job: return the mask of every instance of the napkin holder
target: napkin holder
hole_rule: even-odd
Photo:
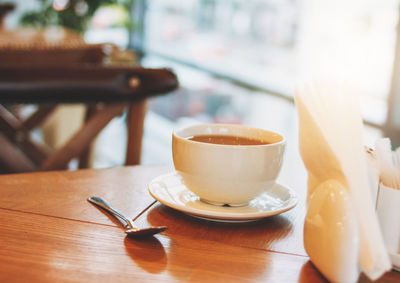
[[[377,195],[376,205],[376,209],[382,233],[386,248],[390,256],[391,261],[394,269],[400,272],[400,190],[396,189],[386,186],[382,183],[380,183]]]
[[[358,99],[346,88],[341,86],[317,84],[319,85],[305,85],[296,91],[295,99],[299,120],[299,145],[301,156],[308,173],[308,184],[307,213],[304,226],[304,246],[312,262],[329,281],[338,282],[356,282],[361,271],[365,273],[370,280],[377,280],[385,271],[390,270],[391,265],[380,230],[374,204],[365,151],[362,147],[362,122]]]
[[[307,213],[304,226],[304,245],[306,251],[314,265],[319,269],[328,280],[335,282],[355,282],[360,274],[359,265],[358,261],[360,245],[359,241],[360,240],[357,221],[347,189],[341,183],[334,179],[330,179],[320,184],[309,197]]]
[[[377,154],[373,149],[367,148],[367,160],[371,185],[371,194],[376,205],[376,211],[385,246],[390,258],[392,264],[392,268],[400,272],[400,189],[396,189],[390,186],[386,186],[382,181],[382,175],[386,175],[380,170],[384,170],[379,164],[376,154]]]

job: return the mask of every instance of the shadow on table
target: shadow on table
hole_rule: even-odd
[[[302,267],[300,272],[299,281],[298,280],[299,283],[318,282],[328,282],[312,263],[311,261],[307,261]]]
[[[159,240],[155,237],[151,236],[151,237],[136,238],[132,238],[126,237],[124,241],[125,248],[127,253],[135,262],[139,266],[143,269],[150,273],[156,274],[164,271],[167,265],[167,258],[166,253],[163,246]]]
[[[165,235],[170,237],[167,250],[168,258],[168,271],[171,275],[180,280],[211,281],[226,281],[251,280],[264,277],[274,269],[270,253],[266,252],[274,241],[284,238],[292,232],[292,224],[285,216],[276,216],[258,221],[245,223],[222,223],[198,219],[162,205],[156,205],[147,212],[147,222],[151,225],[165,225],[169,227]]]
[[[312,263],[313,262],[309,261],[308,262],[304,264],[301,270],[299,279],[298,283],[319,282],[330,282],[324,278],[324,277]],[[386,272],[383,276],[379,278],[376,282],[399,282],[399,272],[395,272],[391,271],[393,272]],[[357,281],[359,283],[368,283],[375,282],[368,279],[368,277],[363,273],[361,273]]]
[[[152,225],[165,225],[169,227],[168,233],[175,235],[187,235],[199,239],[206,239],[211,241],[215,241],[247,247],[258,248],[267,250],[271,250],[274,242],[283,240],[293,232],[293,226],[290,220],[285,215],[278,215],[260,220],[256,221],[241,223],[223,223],[198,219],[178,211],[172,209],[162,205],[157,205],[150,210],[147,215],[147,221]]]

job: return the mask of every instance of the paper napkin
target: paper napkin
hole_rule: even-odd
[[[371,196],[370,182],[368,175],[367,163],[362,134],[362,122],[357,95],[353,94],[347,86],[338,84],[318,83],[300,86],[296,91],[295,99],[299,120],[299,140],[300,152],[309,175],[308,188],[308,207],[318,207],[319,210],[308,211],[305,223],[305,231],[304,238],[306,250],[311,260],[329,280],[347,282],[357,280],[359,267],[372,281],[378,278],[386,271],[390,269],[391,265],[384,245],[375,210],[375,205]],[[327,237],[330,233],[337,234],[336,243],[342,254],[332,254],[331,258],[336,260],[327,265],[321,257],[319,249],[323,248]],[[343,264],[350,251],[341,248],[345,246],[350,247],[356,245],[360,247],[351,250],[355,255],[357,262],[350,262]],[[320,205],[311,202],[329,201],[330,196],[332,205]],[[320,229],[315,229],[315,219],[321,218]],[[320,233],[320,238],[308,232]],[[333,253],[336,249],[326,250]],[[314,243],[308,239],[314,238]]]

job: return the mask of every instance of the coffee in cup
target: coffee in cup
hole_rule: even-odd
[[[286,142],[283,136],[274,132],[256,128],[238,125],[212,124],[202,124],[185,127],[174,131],[172,135],[172,144],[173,160],[176,171],[181,175],[183,184],[202,200],[211,204],[237,206],[245,205],[266,190],[274,185],[282,166]]]

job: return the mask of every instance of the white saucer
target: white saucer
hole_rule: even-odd
[[[292,190],[277,183],[271,188],[252,201],[247,206],[235,207],[229,207],[212,205],[201,201],[199,197],[187,189],[181,180],[181,176],[175,172],[163,175],[152,180],[149,185],[149,192],[158,201],[167,206],[191,215],[195,217],[214,221],[225,222],[245,222],[252,221],[282,213],[291,209],[297,204],[297,198],[295,194]]]

